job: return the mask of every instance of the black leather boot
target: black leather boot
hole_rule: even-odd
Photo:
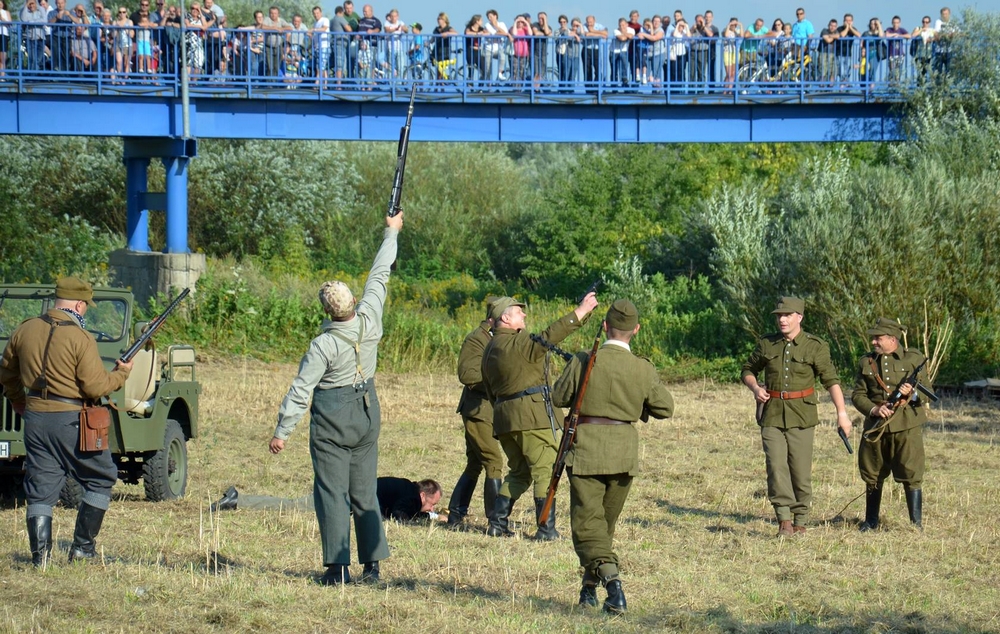
[[[865,519],[860,525],[859,530],[863,532],[877,529],[879,525],[879,519],[882,491],[881,486],[877,487],[868,486],[866,490],[866,506]]]
[[[212,504],[210,508],[211,512],[214,512],[226,510],[236,510],[238,503],[238,491],[235,486],[231,486],[218,501]]]
[[[509,497],[498,495],[494,506],[493,515],[489,520],[489,525],[487,529],[486,535],[492,537],[501,537],[513,535],[509,528],[509,518],[512,508],[513,503]]]
[[[69,551],[69,562],[79,559],[89,560],[96,557],[96,538],[101,528],[106,511],[85,503],[81,503],[77,517],[72,546]]]
[[[540,522],[534,539],[546,541],[551,541],[559,539],[560,535],[555,527],[555,506],[554,503],[543,526]],[[546,498],[535,498],[536,519],[540,518],[541,514]]]
[[[378,561],[364,563],[363,573],[358,581],[361,583],[376,585],[380,582],[380,570]]]
[[[463,473],[456,484],[448,505],[449,513],[447,525],[453,527],[461,525],[468,513],[469,508],[478,480],[478,475],[474,477],[467,474]]]
[[[624,613],[627,609],[627,603],[625,595],[622,589],[620,580],[616,578],[605,583],[608,596],[603,605],[603,611],[607,613],[616,615]]]
[[[42,567],[51,556],[51,551],[52,545],[51,534],[52,516],[35,515],[27,517],[27,531],[32,559],[32,564],[36,567]]]
[[[498,478],[487,478],[484,482],[484,503],[485,515],[489,521],[493,516],[496,504],[496,500],[499,494],[502,480]]]
[[[319,578],[318,583],[325,586],[333,586],[351,583],[351,578],[349,572],[348,565],[344,564],[333,564],[328,566],[323,575]]]
[[[922,489],[907,491],[905,493],[910,520],[914,525],[922,530]]]

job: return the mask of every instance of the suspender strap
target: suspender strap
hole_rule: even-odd
[[[357,340],[352,340],[346,335],[335,329],[329,330],[332,334],[354,348],[355,353],[356,371],[353,384],[356,386],[364,383],[365,379],[361,363],[360,347],[364,332],[364,323],[359,317],[359,330]]]
[[[33,383],[31,387],[31,391],[36,391],[41,399],[48,399],[47,364],[51,342],[57,326],[63,326],[76,325],[71,322],[57,321],[47,314],[39,316],[41,320],[50,325],[50,329],[43,355],[40,375]]]

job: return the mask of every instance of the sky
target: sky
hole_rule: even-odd
[[[942,6],[950,6],[954,16],[967,6],[981,10],[997,10],[1000,4],[997,0],[964,0],[962,4],[944,4],[949,0],[823,0],[631,0],[627,2],[602,0],[478,0],[471,3],[463,0],[380,0],[371,3],[376,16],[382,19],[391,8],[398,9],[402,20],[409,24],[420,21],[427,32],[436,26],[436,15],[442,11],[448,14],[451,23],[460,33],[472,14],[485,14],[488,9],[496,9],[501,20],[510,26],[515,15],[526,12],[534,17],[538,11],[546,11],[553,26],[559,14],[583,18],[592,13],[600,23],[612,30],[620,17],[626,17],[629,11],[636,8],[643,18],[658,14],[671,14],[679,8],[691,23],[695,14],[711,9],[714,13],[716,25],[733,16],[748,26],[757,17],[763,18],[768,27],[778,16],[786,21],[795,21],[794,9],[801,5],[818,33],[832,17],[840,20],[845,13],[853,13],[858,24],[864,29],[870,18],[878,16],[887,27],[893,15],[900,15],[904,29],[912,30],[926,14],[937,20]],[[333,0],[322,0],[325,15],[331,15],[337,3]],[[358,10],[365,0],[354,0]]]

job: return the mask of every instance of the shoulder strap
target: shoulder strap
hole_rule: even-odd
[[[869,363],[873,371],[873,375],[875,379],[878,384],[887,395],[891,391],[884,381],[880,375],[878,367],[874,359],[874,355],[869,355],[868,358]]]
[[[354,384],[358,385],[362,383],[366,380],[363,373],[361,362],[360,347],[364,332],[364,322],[359,317],[359,330],[357,340],[352,340],[345,334],[335,329],[330,330],[331,334],[353,347],[355,352],[356,372]]]
[[[71,322],[61,321],[57,321],[47,314],[43,314],[38,318],[50,325],[50,329],[43,355],[40,375],[34,382],[31,389],[40,391],[42,400],[47,399],[48,390],[47,377],[47,364],[51,342],[55,331],[56,327],[61,326],[75,325]]]

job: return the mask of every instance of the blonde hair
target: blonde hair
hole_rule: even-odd
[[[446,12],[442,12],[438,14],[438,19],[442,19],[444,20],[446,24],[450,24],[450,21],[448,16]]]

